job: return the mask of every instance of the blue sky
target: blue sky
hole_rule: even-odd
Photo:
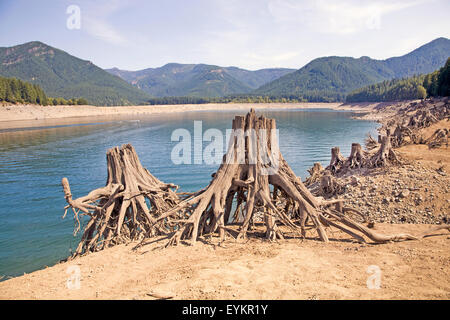
[[[402,55],[438,37],[450,37],[450,0],[357,1],[353,0],[181,0],[99,0],[95,1],[55,0],[0,0],[0,46],[11,46],[34,40],[38,40],[90,61],[103,68],[116,67],[128,70],[134,70],[161,66],[169,62],[213,64],[223,66],[236,66],[253,70],[270,67],[288,67],[298,69],[314,58],[333,55],[359,57],[364,55],[379,59]],[[66,12],[69,5],[76,5],[80,8],[81,28],[73,30],[67,28],[66,23],[69,16]]]

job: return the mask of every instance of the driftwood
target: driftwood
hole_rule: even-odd
[[[92,191],[87,195],[76,199],[72,198],[68,178],[63,178],[62,182],[65,198],[68,203],[64,217],[70,207],[73,211],[77,225],[73,234],[79,233],[81,226],[79,218],[86,214],[90,218],[84,229],[81,240],[73,256],[93,251],[98,251],[108,246],[141,238],[169,232],[172,228],[168,219],[157,222],[158,217],[180,201],[176,193],[177,186],[161,182],[142,166],[134,149],[131,145],[127,144],[120,148],[116,147],[107,151],[107,165],[108,175],[106,186]]]

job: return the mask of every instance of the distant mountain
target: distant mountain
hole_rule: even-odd
[[[429,73],[441,67],[450,55],[450,39],[439,38],[403,56],[390,58],[385,60],[377,60],[366,57],[357,58],[332,56],[315,59],[299,70],[276,68],[251,71],[234,67],[224,67],[202,64],[184,64],[170,63],[158,68],[150,68],[138,71],[128,71],[115,68],[106,71],[96,66],[92,62],[79,59],[63,51],[37,41],[7,48],[0,48],[0,76],[17,78],[40,86],[49,97],[86,98],[90,103],[98,105],[124,105],[149,103],[151,97],[202,97],[206,98],[230,96],[264,96],[313,101],[343,101],[348,93],[356,89],[390,79],[407,77],[417,74]]]
[[[79,59],[61,50],[52,47],[40,42],[35,41],[12,47],[0,47],[0,76],[17,78],[40,86],[48,96],[70,98],[86,98],[91,104],[102,105],[127,105],[144,103],[150,96],[134,87],[122,79],[111,74],[96,66],[92,62]]]
[[[450,40],[445,38],[439,38],[403,56],[381,60],[377,60],[366,57],[357,58],[343,57],[326,57],[315,59],[297,71],[290,73],[262,86],[253,92],[255,94],[273,96],[300,96],[310,101],[320,101],[343,100],[346,94],[356,89],[388,79],[407,77],[416,74],[429,73],[441,67],[450,55]]]
[[[407,54],[400,57],[395,57],[384,60],[387,66],[394,71],[396,78],[408,77],[414,75],[431,73],[444,65],[448,57],[450,57],[450,40],[442,37],[434,40],[422,46]]]
[[[128,71],[115,68],[105,70],[120,77],[135,86],[155,97],[181,96],[204,97],[220,97],[228,95],[248,93],[262,85],[295,70],[283,68],[263,69],[255,71],[251,71],[234,67],[224,67],[202,64],[184,64],[170,63],[158,68],[151,68],[138,71]]]
[[[223,69],[225,69],[228,74],[240,81],[251,88],[255,89],[280,77],[295,71],[295,69],[281,68],[270,68],[251,71],[235,67],[227,67]]]

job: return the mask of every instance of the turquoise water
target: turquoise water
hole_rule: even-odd
[[[66,219],[62,219],[65,203],[60,183],[62,176],[69,179],[74,197],[85,195],[91,190],[104,185],[107,177],[105,155],[108,148],[130,142],[135,148],[144,166],[162,181],[178,184],[183,191],[193,191],[207,185],[218,165],[174,165],[170,159],[172,149],[178,142],[171,142],[171,133],[179,127],[193,132],[194,120],[202,120],[203,132],[209,128],[216,128],[224,132],[231,127],[231,121],[235,115],[245,112],[195,112],[156,116],[101,123],[0,132],[0,275],[15,276],[51,265],[70,254],[70,250],[76,248],[77,241],[72,234],[74,222],[70,211]],[[281,152],[296,174],[304,179],[307,175],[306,170],[318,161],[325,165],[330,161],[330,147],[339,146],[344,155],[349,155],[352,141],[362,143],[367,133],[376,134],[377,123],[351,119],[352,113],[318,109],[317,110],[257,111],[277,120]],[[210,143],[204,141],[203,148]]]

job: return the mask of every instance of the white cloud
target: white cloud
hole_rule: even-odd
[[[123,2],[117,0],[115,1],[100,1],[93,3],[91,3],[81,6],[81,12],[83,25],[82,29],[90,35],[106,42],[116,45],[125,46],[128,42],[125,36],[124,36],[115,28],[112,25],[108,20],[111,19],[111,16],[123,8],[126,4]]]
[[[424,0],[402,1],[356,1],[346,0],[337,2],[329,0],[307,0],[303,1],[287,0],[270,0],[268,4],[269,11],[273,16],[277,22],[285,24],[295,24],[302,25],[312,30],[323,33],[338,34],[344,35],[362,32],[368,29],[381,29],[381,24],[383,15],[418,5],[424,3]]]
[[[117,45],[126,45],[127,43],[126,39],[116,30],[111,25],[104,21],[97,19],[85,19],[83,22],[86,30],[89,34],[97,38],[112,44]]]

